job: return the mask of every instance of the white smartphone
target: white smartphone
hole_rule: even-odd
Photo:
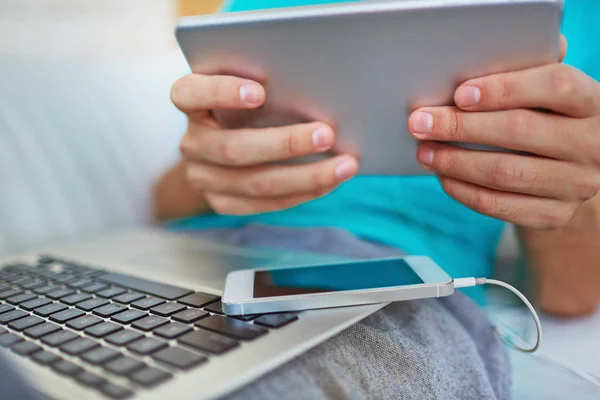
[[[446,296],[454,293],[453,279],[434,262],[430,258],[421,256],[401,257],[293,267],[289,268],[284,267],[240,270],[229,273],[226,279],[222,302],[223,311],[229,315],[247,315],[360,305]]]

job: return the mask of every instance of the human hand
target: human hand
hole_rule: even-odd
[[[596,196],[600,189],[600,84],[577,69],[561,64],[553,64],[536,68],[473,79],[462,84],[455,92],[455,107],[422,108],[413,113],[409,120],[409,129],[416,138],[423,141],[416,156],[423,166],[439,175],[444,190],[453,198],[480,213],[528,228],[545,229],[563,227],[568,223],[583,203]],[[443,142],[458,142],[502,147],[534,155],[522,155],[466,149],[449,145]],[[566,46],[564,42],[562,59]]]
[[[264,88],[256,82],[229,76],[210,76],[194,74],[183,77],[174,84],[171,95],[173,103],[188,116],[188,128],[179,145],[186,164],[188,181],[196,188],[204,193],[207,201],[215,212],[226,214],[250,214],[274,211],[289,208],[324,195],[346,180],[354,176],[358,170],[358,161],[350,155],[340,155],[312,163],[289,165],[272,165],[273,162],[327,152],[334,145],[335,135],[331,127],[317,122],[283,127],[262,129],[235,129],[225,128],[219,119],[215,118],[215,113],[226,110],[251,110],[262,106],[267,98]]]

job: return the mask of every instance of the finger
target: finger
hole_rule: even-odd
[[[445,192],[459,202],[472,209],[482,214],[520,226],[535,229],[553,229],[564,227],[571,219],[577,210],[577,203],[568,203],[546,198],[525,195],[499,191],[475,185],[448,177],[441,177],[440,181]]]
[[[566,56],[568,48],[568,42],[566,38],[563,34],[561,34],[559,40],[559,62],[563,62]]]
[[[219,214],[230,215],[248,215],[285,210],[316,199],[329,193],[332,189],[324,189],[311,193],[287,196],[276,198],[253,198],[239,197],[221,194],[207,193],[206,196],[214,211]]]
[[[185,158],[189,161],[206,162],[226,166],[248,166],[283,160],[325,152],[331,148],[335,140],[335,134],[330,127],[321,123],[308,123],[283,127],[259,129],[221,130],[207,127],[188,132],[181,141],[180,149]]]
[[[458,147],[438,143],[426,142],[419,147],[418,154],[418,160],[426,168],[446,177],[501,191],[517,193],[568,201],[587,201],[596,195],[600,189],[600,177],[579,165],[546,158],[494,152],[470,150]]]
[[[576,118],[583,118],[596,115],[600,110],[600,85],[596,81],[579,70],[564,64],[552,64],[541,67],[515,72],[493,75],[468,81],[459,86],[455,93],[454,99],[457,106],[467,111],[490,111],[522,108],[541,109],[549,110]]]
[[[196,74],[190,74],[179,79],[173,86],[171,90],[171,99],[175,106],[185,113],[189,113],[217,109],[251,109],[259,107],[264,103],[266,96],[264,88],[259,84],[250,80],[227,76],[212,76]]]
[[[589,148],[597,148],[598,135],[590,132],[589,125],[591,120],[578,120],[541,112],[521,109],[517,110],[490,112],[466,112],[454,107],[439,107],[435,108],[426,108],[412,114],[409,120],[409,130],[418,140],[466,143],[497,147],[520,152],[525,152],[562,160],[585,163],[593,162]],[[585,159],[587,154],[589,159]]]
[[[346,154],[321,161],[308,164],[273,166],[263,166],[251,168],[230,168],[205,164],[189,164],[188,169],[188,177],[195,187],[214,193],[253,198],[271,198],[318,192],[322,190],[329,190],[354,176],[358,170],[358,163],[356,159]]]

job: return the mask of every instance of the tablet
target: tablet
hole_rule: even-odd
[[[407,122],[410,112],[420,106],[452,105],[454,91],[459,84],[474,77],[532,67],[557,61],[559,54],[559,39],[563,8],[563,0],[399,0],[395,1],[373,1],[184,17],[177,22],[175,37],[192,71],[196,73],[233,75],[256,80],[264,84],[267,92],[267,100],[264,106],[250,112],[245,120],[253,127],[275,126],[303,122],[320,121],[332,124],[338,137],[332,153],[351,152],[361,159],[360,175],[427,175],[416,159],[417,141],[408,133]]]

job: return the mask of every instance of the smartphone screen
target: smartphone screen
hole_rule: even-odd
[[[254,282],[254,298],[343,291],[381,288],[423,284],[423,281],[407,262],[401,259],[392,259],[388,260],[366,261],[353,263],[335,264],[312,267],[289,268],[266,271],[256,271]]]

